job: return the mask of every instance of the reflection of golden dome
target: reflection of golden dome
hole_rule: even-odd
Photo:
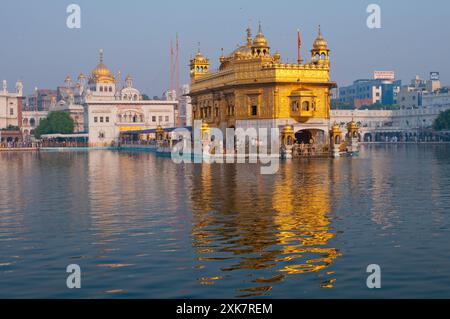
[[[328,44],[326,40],[324,39],[322,35],[320,25],[319,27],[319,32],[318,36],[315,41],[313,45],[314,49],[320,50],[321,49],[328,49]]]
[[[107,83],[112,84],[110,83],[115,83],[115,79],[112,73],[109,69],[103,62],[103,50],[100,50],[100,59],[99,63],[93,71],[92,70],[91,77],[91,81],[95,82],[96,83]]]

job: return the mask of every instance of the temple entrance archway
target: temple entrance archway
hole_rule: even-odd
[[[310,144],[323,145],[328,143],[327,138],[328,140],[328,138],[324,130],[320,129],[303,129],[305,130],[296,131],[295,136],[296,143],[301,144]]]
[[[312,144],[314,143],[312,133],[310,130],[300,130],[302,131],[298,131],[295,135],[296,142],[299,144]]]

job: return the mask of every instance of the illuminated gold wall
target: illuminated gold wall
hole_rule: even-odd
[[[305,123],[315,119],[330,120],[330,89],[335,87],[335,83],[330,81],[329,49],[320,31],[311,51],[311,61],[305,63],[291,64],[282,63],[280,54],[276,53],[272,55],[268,43],[260,29],[258,35],[252,40],[250,29],[248,30],[247,43],[241,46],[228,56],[221,55],[219,71],[212,72],[209,60],[198,51],[197,55],[191,61],[191,89],[193,120],[202,120],[213,127],[231,127],[236,125],[236,121],[257,120],[291,119],[298,123]]]

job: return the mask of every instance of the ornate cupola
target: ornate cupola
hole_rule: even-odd
[[[270,56],[270,48],[268,44],[268,42],[263,33],[261,24],[259,24],[259,29],[258,33],[253,41],[252,48],[252,52],[253,56],[258,57]]]
[[[330,51],[328,48],[328,44],[326,40],[324,38],[322,34],[320,25],[319,24],[318,32],[318,36],[315,41],[313,45],[313,49],[311,51],[311,59],[314,64],[323,65],[328,65],[329,67],[329,55]]]
[[[113,84],[117,83],[114,76],[110,70],[104,63],[104,53],[102,48],[99,52],[99,62],[95,69],[92,71],[91,76],[89,82],[89,84],[99,83],[106,84]]]
[[[133,77],[132,79],[131,75],[127,75],[126,80],[125,78],[125,83],[127,88],[133,88]]]
[[[196,79],[197,79],[209,73],[210,65],[209,59],[203,56],[199,48],[196,55],[190,62],[190,70],[191,78]]]

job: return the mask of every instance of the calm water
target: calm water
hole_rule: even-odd
[[[0,297],[5,298],[110,298],[221,298],[244,297],[300,298],[363,298],[450,297],[450,146],[411,146],[366,146],[358,159],[302,160],[283,163],[277,176],[261,176],[256,165],[176,165],[169,159],[145,153],[123,153],[104,151],[68,153],[0,153]],[[382,290],[371,291],[366,288],[366,266],[375,263],[382,267]],[[66,289],[66,266],[77,263],[82,268],[82,290]]]

